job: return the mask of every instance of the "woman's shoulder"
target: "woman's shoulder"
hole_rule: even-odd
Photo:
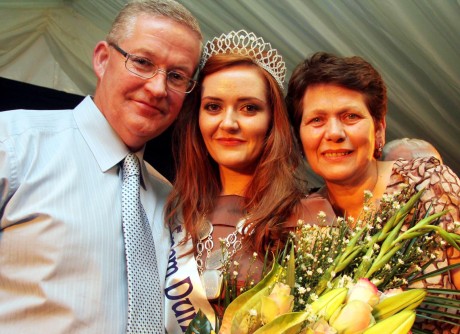
[[[434,157],[424,157],[422,158],[418,158],[411,160],[405,160],[401,159],[397,160],[393,163],[390,187],[396,184],[403,182],[412,186],[417,186],[426,182],[433,183],[446,181],[450,183],[454,183],[459,184],[458,176],[446,165],[442,164],[439,160]]]
[[[426,174],[430,174],[434,172],[439,171],[448,167],[440,162],[437,158],[433,157],[423,157],[410,160],[399,159],[393,162],[393,173],[407,174],[418,175],[422,177]]]

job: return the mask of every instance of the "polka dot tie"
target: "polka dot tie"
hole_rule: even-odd
[[[123,165],[122,210],[122,224],[125,243],[128,283],[128,310],[127,333],[164,333],[163,314],[163,300],[160,285],[158,269],[152,232],[146,215],[140,200],[140,180],[139,161],[135,154],[128,154],[124,160]]]

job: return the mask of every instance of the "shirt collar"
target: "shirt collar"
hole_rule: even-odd
[[[111,126],[102,113],[97,107],[89,95],[73,110],[75,120],[83,137],[93,154],[102,172],[105,172],[120,163],[130,152],[119,136]],[[145,145],[141,150],[134,152],[140,161],[141,167],[141,185],[145,188],[146,177],[147,173],[146,167],[143,160]]]

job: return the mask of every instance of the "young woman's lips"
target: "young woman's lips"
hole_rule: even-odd
[[[245,142],[244,140],[236,138],[218,138],[217,141],[221,144],[227,146],[236,146],[241,144]]]

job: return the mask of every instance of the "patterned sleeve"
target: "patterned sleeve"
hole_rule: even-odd
[[[425,192],[422,197],[423,208],[425,212],[430,209],[430,213],[437,212],[448,209],[449,213],[442,217],[441,225],[450,232],[455,232],[460,234],[460,227],[458,223],[460,220],[460,179],[449,167],[441,163],[434,157],[417,158],[411,161],[397,160],[394,165],[390,188],[397,187],[400,183],[405,183],[415,187],[418,190],[425,188]]]

